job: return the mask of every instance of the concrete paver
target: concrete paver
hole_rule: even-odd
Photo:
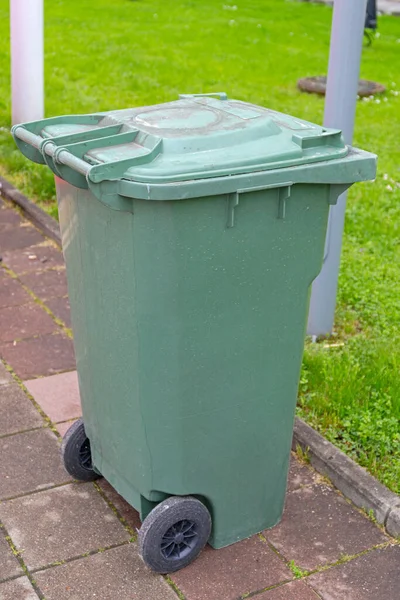
[[[56,424],[56,428],[60,435],[63,437],[69,428],[76,420],[77,419],[73,419],[73,420],[60,423],[58,423]]]
[[[304,570],[311,570],[323,565],[335,562],[345,555],[354,555],[375,545],[389,541],[387,537],[379,529],[332,489],[324,485],[302,488],[287,495],[285,510],[282,522],[271,530],[267,530],[263,533],[271,543],[289,560],[293,560],[297,566]]]
[[[81,416],[81,408],[77,372],[75,371],[71,371],[37,379],[25,381],[26,386],[31,395],[53,422],[58,422],[70,420]]]
[[[70,308],[69,301],[67,297],[59,297],[55,298],[51,298],[45,302],[47,306],[55,316],[59,319],[69,328],[71,328],[71,323]]]
[[[320,596],[315,593],[307,584],[302,581],[295,581],[264,592],[259,595],[255,596],[255,600],[320,600]]]
[[[37,427],[41,427],[46,424],[27,396],[21,388],[16,383],[0,386],[0,436],[17,432]]]
[[[312,576],[308,580],[312,587],[322,595],[323,600],[397,600],[400,596],[400,546],[396,546],[374,550],[352,561]]]
[[[0,386],[5,385],[6,385],[13,382],[13,378],[12,376],[7,370],[1,361],[0,362]]]
[[[38,600],[38,597],[33,588],[27,577],[20,577],[20,578],[6,582],[0,585],[0,600]]]
[[[47,268],[62,267],[64,263],[62,252],[49,242],[41,245],[33,246],[20,250],[12,250],[4,252],[2,256],[2,263],[18,275],[29,272],[42,270]]]
[[[25,304],[31,301],[31,298],[18,281],[10,276],[0,269],[0,309],[12,306],[17,306],[21,304]]]
[[[43,488],[63,483],[71,480],[63,467],[60,455],[60,446],[55,435],[46,428],[5,437],[0,439],[0,500],[22,494],[39,490]],[[0,504],[0,521],[1,519],[2,504]]]
[[[56,373],[75,369],[75,360],[72,340],[65,335],[57,333],[52,335],[45,335],[32,338],[14,343],[12,342],[0,344],[0,357],[12,366],[17,375],[23,380],[27,380],[36,377],[51,375]]]
[[[55,331],[57,326],[51,317],[47,314],[43,308],[31,301],[30,303],[18,306],[7,307],[0,310],[0,342],[7,342],[30,337],[40,334],[47,334]]]
[[[95,598],[102,600],[178,600],[178,597],[162,577],[150,572],[138,556],[136,544],[130,544],[120,547],[44,571],[35,573],[35,579],[47,600],[91,600]]]
[[[20,215],[15,211],[7,207],[3,204],[0,208],[0,231],[3,231],[13,226],[20,226],[23,221]]]
[[[98,484],[107,498],[115,507],[126,522],[132,529],[135,533],[140,528],[141,524],[139,513],[120,496],[116,491],[104,478],[98,480]]]
[[[0,582],[11,577],[23,574],[23,571],[17,559],[13,554],[9,545],[4,536],[2,531],[0,529]]]
[[[311,485],[315,483],[317,479],[316,472],[312,469],[307,466],[302,464],[296,459],[292,457],[290,464],[288,480],[288,484],[287,491],[289,492],[294,491],[303,487]]]
[[[65,270],[63,269],[49,269],[47,270],[31,272],[20,276],[22,283],[32,290],[34,294],[42,300],[46,300],[53,297],[61,297],[68,294]]]
[[[110,508],[104,501],[91,483],[86,484],[72,484],[51,489],[5,502],[0,506],[0,517],[18,549],[21,550],[24,562],[31,570],[55,562],[83,555],[85,553],[128,541],[131,537]]]
[[[23,224],[20,226],[7,226],[1,231],[0,242],[0,255],[7,251],[25,248],[34,245],[42,243],[45,238],[32,226]]]
[[[284,563],[268,545],[256,536],[219,550],[214,550],[209,546],[204,550],[196,561],[184,569],[171,575],[172,579],[190,600],[204,600],[209,598],[215,600],[236,600],[239,596],[254,591],[261,590],[285,580],[289,580],[293,577],[290,571]]]

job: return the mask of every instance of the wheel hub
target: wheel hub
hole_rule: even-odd
[[[194,522],[187,520],[182,520],[173,525],[167,530],[162,539],[161,550],[164,558],[171,560],[179,560],[190,554],[190,553],[196,545],[198,536],[196,525]]]
[[[91,453],[90,442],[88,438],[87,437],[85,441],[82,445],[79,451],[79,458],[81,466],[86,469],[91,470],[92,468],[92,460]]]
[[[181,533],[179,533],[175,535],[175,544],[181,544],[184,540],[184,535]]]

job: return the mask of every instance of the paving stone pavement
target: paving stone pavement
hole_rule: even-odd
[[[140,522],[138,513],[124,501],[106,480],[83,484],[72,481],[62,467],[59,451],[61,437],[81,412],[70,325],[63,259],[60,249],[20,216],[13,208],[0,200],[0,357],[0,451],[0,600],[112,600],[242,600],[249,597],[262,600],[398,600],[400,585],[400,547],[311,468],[292,457],[285,513],[279,526],[219,551],[208,547],[191,566],[167,578],[149,572],[139,557],[136,539]]]

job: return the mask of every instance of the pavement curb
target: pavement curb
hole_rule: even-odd
[[[373,510],[376,521],[385,527],[388,534],[396,538],[400,536],[400,497],[382,484],[365,470],[301,419],[296,418],[293,439],[293,450],[299,445],[303,450],[308,452],[311,465],[319,472],[329,478],[335,486],[340,491],[357,506],[369,512]]]
[[[394,537],[400,537],[400,497],[392,492],[340,450],[310,426],[300,419],[296,418],[294,427],[293,442],[293,450],[299,445],[303,450],[308,452],[311,464],[316,470],[330,479],[335,486],[339,490],[358,507],[368,511],[373,510],[377,522],[385,527],[388,534]],[[41,209],[4,179],[0,176],[0,195],[21,208],[25,216],[30,220],[47,236],[61,246],[61,239],[59,227],[57,221]]]
[[[58,222],[25,196],[5,179],[0,176],[0,196],[17,205],[22,211],[25,217],[30,220],[33,224],[47,236],[61,246],[61,237]]]

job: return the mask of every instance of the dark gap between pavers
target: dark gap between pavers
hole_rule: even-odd
[[[0,525],[0,582],[7,579],[24,574],[24,572],[17,558],[13,555],[12,550],[6,538],[7,533]]]
[[[2,261],[5,266],[18,276],[25,274],[52,268],[62,267],[65,265],[62,251],[55,246],[54,243],[47,240],[41,244],[18,250],[4,252],[2,256]]]
[[[336,562],[344,555],[355,555],[378,544],[389,542],[389,538],[334,490],[328,486],[316,484],[310,487],[304,487],[287,495],[282,522],[272,529],[264,531],[264,535],[273,546],[289,561],[293,560],[298,567],[303,570],[312,570],[318,567]]]
[[[178,600],[178,596],[161,576],[151,572],[144,564],[138,554],[137,544],[128,544],[53,568],[35,573],[35,579],[47,600],[69,600],[74,597],[80,600],[91,600],[95,597],[101,600],[116,600],[117,598],[133,600]]]
[[[69,337],[62,333],[57,332],[53,334],[49,334],[32,338],[15,343],[11,342],[0,344],[0,355],[13,369],[18,376],[23,380],[31,379],[42,376],[52,375],[61,372],[70,371],[76,368],[75,361],[73,343]]]
[[[17,549],[23,551],[22,557],[29,570],[40,568],[55,562],[82,556],[85,553],[129,541],[131,536],[91,483],[83,484],[71,484],[4,502],[0,506],[0,517],[9,533]]]
[[[343,599],[348,598],[352,600],[398,600],[400,596],[400,546],[395,545],[382,549],[376,549],[360,557],[317,574],[311,575],[308,579],[309,584],[325,599]]]
[[[26,304],[31,302],[31,298],[19,281],[13,278],[2,268],[0,270],[0,309]]]
[[[61,483],[45,485],[41,486],[39,489],[21,493],[11,496],[6,497],[1,499],[1,502],[7,502],[11,501],[18,500],[25,497],[29,497],[39,493],[62,487],[64,487],[73,483],[76,485],[83,485],[85,482],[74,480],[71,477],[70,479]]]
[[[315,593],[305,582],[300,580],[298,581],[294,581],[264,592],[251,596],[255,600],[320,600],[320,596]],[[344,600],[343,598],[337,599],[340,600]]]
[[[22,249],[33,245],[37,245],[43,242],[45,239],[34,227],[23,223],[19,226],[8,227],[1,231],[0,242],[0,257],[6,252],[9,251]]]
[[[19,276],[19,280],[37,296],[44,303],[51,298],[58,297],[65,297],[68,293],[65,268],[59,268],[57,269],[49,269],[38,271],[36,271]]]
[[[45,302],[46,305],[54,315],[58,319],[68,328],[71,329],[72,326],[70,312],[70,306],[68,297],[63,297],[51,298]]]
[[[5,536],[5,539],[12,553],[16,559],[22,571],[22,575],[26,575],[30,583],[37,595],[41,598],[43,597],[25,563],[24,562],[20,552],[16,549],[15,545],[4,524],[0,520],[2,532]],[[29,585],[26,589],[30,589]],[[20,575],[16,576],[20,578]]]
[[[74,419],[67,421],[54,424],[57,431],[62,439],[67,431],[68,431],[69,427],[78,419]]]
[[[82,413],[81,408],[77,371],[73,370],[46,377],[38,378],[31,380],[26,380],[24,384],[28,391],[36,402],[53,423],[71,420],[80,417]]]
[[[275,553],[263,542],[256,535],[250,538],[216,551],[208,545],[193,563],[184,569],[170,575],[171,579],[175,582],[184,595],[191,600],[203,600],[209,598],[215,600],[235,600],[245,594],[250,592],[264,589],[278,583],[290,580],[294,577],[288,568]]]
[[[0,386],[0,436],[17,433],[26,430],[43,427],[46,423],[27,396],[17,383],[11,383],[9,384]]]
[[[112,487],[108,481],[101,477],[96,483],[106,498],[117,511],[131,530],[135,536],[141,525],[139,513],[118,494],[116,490]]]
[[[30,300],[27,304],[0,309],[0,342],[12,342],[19,340],[30,338],[34,336],[52,333],[57,330],[57,325],[42,307]]]
[[[59,560],[55,560],[49,563],[40,566],[35,568],[27,569],[28,573],[34,577],[36,573],[42,572],[58,567],[62,565],[66,565],[94,555],[101,554],[110,550],[133,544],[137,541],[135,540],[124,540],[126,541],[119,542],[84,552],[78,555],[73,556],[68,558]]]
[[[28,273],[26,282],[23,276],[17,275],[6,267],[4,271],[9,277],[13,281],[20,285],[28,297],[28,301],[35,304],[43,309],[46,314],[51,317],[57,327],[61,329],[68,337],[72,337],[71,324],[69,312],[69,303],[67,293],[67,283],[66,279],[65,268],[53,269],[42,271]],[[51,310],[50,305],[51,303],[60,314],[63,319],[67,321],[67,324],[55,314]],[[33,287],[29,287],[30,282],[29,277],[36,277]],[[0,309],[1,307],[1,295],[0,297]],[[6,297],[5,302],[10,301]],[[16,336],[15,339],[23,339]],[[54,301],[60,301],[55,304]]]
[[[41,417],[45,427],[48,427],[59,439],[59,434],[55,425],[29,392],[24,383],[18,376],[15,372],[10,365],[7,364],[0,361],[0,393],[2,385],[7,385],[7,383],[13,383],[19,387],[22,391],[24,395],[29,401],[32,406],[35,410]],[[2,373],[1,368],[5,369],[9,377],[9,381],[2,384],[2,380],[1,377]],[[7,371],[5,368],[7,365]]]
[[[38,600],[38,596],[34,590],[28,578],[25,576],[14,580],[8,581],[4,583],[0,584],[0,599],[9,600]]]
[[[12,497],[22,494],[37,491],[43,488],[71,481],[71,477],[66,472],[61,461],[58,438],[48,427],[38,430],[17,434],[4,438],[0,438],[0,499]],[[0,503],[0,521],[3,506]]]
[[[2,361],[0,359],[0,386],[7,385],[15,381],[11,374],[6,368]]]

